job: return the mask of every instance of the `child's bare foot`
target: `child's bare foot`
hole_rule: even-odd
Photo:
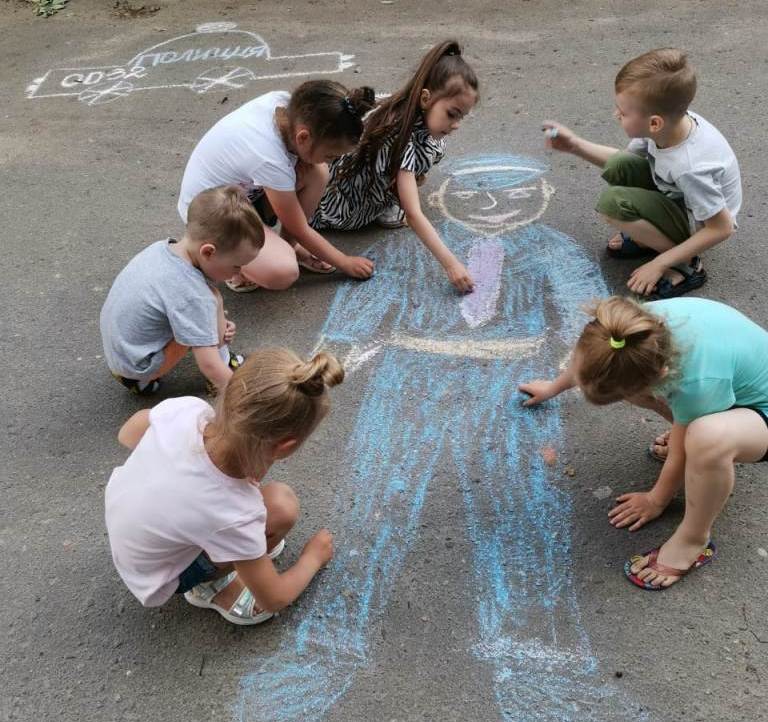
[[[302,267],[312,272],[323,274],[327,274],[332,273],[336,270],[334,266],[320,259],[311,253],[300,244],[296,244],[295,248],[298,264]]]
[[[641,555],[633,557],[626,570],[645,585],[655,588],[666,588],[677,582],[691,570],[709,562],[714,557],[714,546],[710,543],[704,544],[699,541],[692,542],[684,540],[674,534],[665,544],[646,555]]]
[[[668,444],[670,435],[670,431],[668,429],[666,432],[656,437],[649,447],[648,451],[651,457],[663,463],[666,460],[668,452]]]
[[[254,291],[258,289],[259,285],[250,281],[240,274],[237,274],[225,282],[225,285],[232,291],[238,293],[242,293]]]
[[[220,591],[212,598],[211,602],[216,605],[224,609],[230,609],[237,600],[245,587],[238,575],[235,574],[231,582]]]
[[[637,259],[657,254],[654,250],[637,244],[632,238],[623,232],[619,232],[608,240],[606,247],[606,251],[609,256],[620,259]]]
[[[200,584],[184,594],[186,600],[194,606],[202,608],[212,609],[217,612],[229,622],[240,625],[247,625],[258,624],[271,618],[275,614],[262,610],[258,607],[252,594],[243,584],[236,573],[232,573],[221,579]]]

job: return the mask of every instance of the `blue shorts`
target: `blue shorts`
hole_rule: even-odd
[[[210,581],[220,575],[220,571],[202,551],[193,561],[179,576],[179,583],[175,593],[180,594],[184,593],[201,583]]]

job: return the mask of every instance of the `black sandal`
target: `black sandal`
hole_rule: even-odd
[[[639,245],[630,237],[621,231],[622,247],[618,248],[613,248],[607,244],[606,249],[607,255],[613,258],[624,259],[635,259],[658,254],[652,249]]]
[[[700,266],[700,259],[697,257],[692,260],[691,264],[683,264],[669,268],[683,275],[683,280],[677,284],[673,284],[668,278],[663,278],[657,283],[655,291],[648,296],[648,300],[664,300],[681,296],[697,289],[704,285],[707,279],[707,274],[703,267]]]

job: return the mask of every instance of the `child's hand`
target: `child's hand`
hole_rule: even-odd
[[[225,322],[225,327],[223,337],[223,339],[226,344],[230,344],[234,338],[236,331],[236,324],[232,321],[227,319]]]
[[[554,121],[543,121],[542,128],[545,134],[545,147],[560,151],[573,153],[575,150],[575,143],[578,137],[572,130],[565,126]]]
[[[638,295],[645,296],[653,292],[658,282],[662,277],[666,269],[653,261],[650,261],[635,269],[630,275],[627,285],[630,290]]]
[[[519,391],[529,395],[530,397],[522,403],[523,406],[528,407],[534,406],[544,402],[558,394],[552,381],[546,380],[536,380],[519,385]]]
[[[457,261],[447,266],[445,270],[451,283],[462,293],[468,293],[474,290],[474,282],[465,266]]]
[[[635,492],[621,495],[617,499],[617,505],[608,512],[610,524],[617,528],[622,528],[631,524],[628,531],[635,531],[650,521],[658,517],[663,511],[666,505],[657,501],[650,492]]]
[[[314,560],[318,568],[322,568],[330,561],[333,556],[334,551],[333,546],[333,538],[330,532],[326,529],[321,529],[306,544],[302,552],[302,556],[306,555]]]
[[[348,276],[360,279],[368,279],[373,275],[374,269],[374,264],[369,258],[354,256],[346,256],[343,262],[338,266],[340,270]]]

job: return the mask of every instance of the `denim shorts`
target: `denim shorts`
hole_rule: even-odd
[[[179,576],[179,583],[175,593],[180,594],[184,593],[201,583],[209,581],[217,577],[219,570],[202,551],[193,561]]]

